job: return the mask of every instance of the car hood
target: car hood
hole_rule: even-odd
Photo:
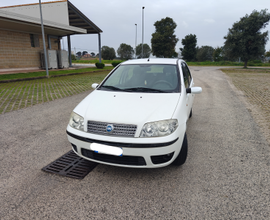
[[[111,92],[105,91],[95,90],[88,96],[76,107],[74,111],[82,116],[87,120],[100,121],[104,122],[113,123],[133,124],[137,125],[152,121],[156,121],[160,120],[171,119],[177,105],[178,101],[180,97],[180,93],[139,93],[117,92]]]

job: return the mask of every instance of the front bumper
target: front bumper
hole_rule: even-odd
[[[183,139],[185,132],[185,126],[179,127],[177,134],[171,135],[171,137],[153,138],[114,138],[98,135],[94,135],[76,130],[68,126],[67,129],[67,136],[70,143],[72,144],[74,152],[81,157],[87,160],[108,165],[118,166],[122,167],[139,168],[154,168],[163,167],[168,165],[172,163],[178,155],[181,149]],[[122,156],[117,156],[99,153],[97,153],[91,150],[90,147],[92,143],[96,143],[109,146],[120,147],[123,151]],[[162,141],[163,142],[157,142],[157,140]]]

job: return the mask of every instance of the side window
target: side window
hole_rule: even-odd
[[[186,67],[187,66],[183,63],[181,63],[181,66],[183,74],[185,87],[188,88],[189,86],[189,78],[188,73]]]
[[[191,83],[192,77],[189,69],[186,64],[185,64],[188,75],[189,83]]]
[[[185,87],[188,88],[190,85],[192,79],[191,74],[186,64],[184,63],[180,64],[182,65],[183,74],[184,74]]]

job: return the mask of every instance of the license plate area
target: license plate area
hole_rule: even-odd
[[[91,150],[97,153],[112,155],[117,156],[123,156],[123,149],[119,147],[117,147],[105,145],[100,144],[96,143],[92,143],[91,145],[90,143],[90,150]]]

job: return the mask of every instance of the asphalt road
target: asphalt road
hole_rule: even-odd
[[[226,76],[215,67],[191,67],[196,86],[203,87],[203,93],[196,96],[193,108],[193,117],[189,120],[187,133],[189,150],[187,162],[181,167],[170,166],[159,169],[130,169],[99,165],[82,180],[73,179],[43,172],[41,169],[71,149],[70,145],[67,140],[65,131],[71,111],[88,93],[85,93],[20,110],[0,115],[0,219],[153,219],[270,219],[270,153],[268,144],[248,111],[240,100],[239,95],[228,82]]]

